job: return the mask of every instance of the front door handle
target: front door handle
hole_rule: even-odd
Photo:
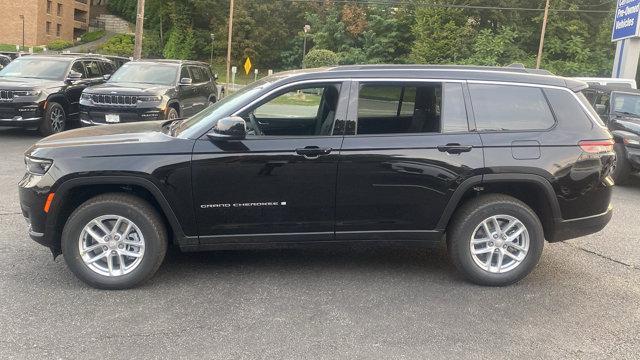
[[[449,144],[437,146],[437,149],[441,152],[446,152],[450,154],[460,154],[464,152],[469,152],[472,150],[473,146],[466,145],[462,145],[457,143],[449,143]]]
[[[332,151],[334,149],[330,148],[321,148],[317,146],[306,146],[308,147],[300,148],[296,149],[296,153],[300,155],[302,155],[306,158],[311,159],[315,159],[321,156],[329,155]]]

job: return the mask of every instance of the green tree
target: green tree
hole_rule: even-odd
[[[322,49],[314,49],[305,55],[304,60],[304,64],[306,68],[317,68],[322,67],[333,66],[338,65],[339,58],[338,58],[337,54],[330,50]]]

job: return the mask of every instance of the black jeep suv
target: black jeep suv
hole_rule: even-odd
[[[591,85],[584,93],[611,131],[615,141],[614,149],[617,157],[616,166],[611,175],[616,183],[623,184],[628,181],[632,173],[640,171],[640,91],[621,85],[611,85],[607,86],[597,85]]]
[[[97,56],[60,55],[56,56],[33,55],[18,57],[0,71],[0,126],[37,127],[42,135],[48,135],[64,131],[72,120],[77,120],[80,96],[83,90],[89,86],[104,82],[103,76],[113,73],[115,69],[114,65],[110,60]]]
[[[164,119],[174,119],[191,116],[217,101],[217,87],[208,65],[200,62],[171,60],[145,60],[126,63],[110,77],[107,83],[89,88],[83,92],[80,104],[82,126],[100,125],[116,123]]]
[[[418,244],[446,239],[452,261],[469,280],[484,285],[511,285],[530,273],[540,258],[545,240],[556,242],[600,231],[610,220],[612,185],[610,174],[615,162],[612,136],[581,92],[587,85],[582,82],[558,77],[533,74],[524,69],[464,67],[390,66],[353,66],[282,73],[260,80],[186,120],[145,122],[79,129],[45,138],[26,151],[27,172],[19,184],[22,212],[30,223],[29,235],[36,241],[50,248],[54,255],[62,253],[70,269],[84,282],[99,288],[128,288],[150,278],[161,264],[169,243],[187,251],[355,242],[365,245],[375,243]]]

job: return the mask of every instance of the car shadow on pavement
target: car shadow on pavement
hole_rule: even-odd
[[[17,140],[28,139],[34,139],[35,142],[42,137],[36,129],[12,128],[7,128],[3,129],[0,129],[0,137],[4,140],[13,139]]]
[[[171,248],[156,277],[155,283],[173,282],[173,279],[196,278],[207,279],[223,273],[229,276],[251,273],[259,273],[264,275],[312,273],[321,274],[355,274],[371,272],[396,276],[418,275],[450,281],[457,278],[454,268],[447,258],[445,246],[441,244],[426,247],[422,246],[352,245],[321,245],[314,247],[279,249],[245,250],[232,250],[201,252],[181,252],[176,248]]]
[[[625,184],[620,185],[616,184],[616,186],[626,188],[631,188],[640,189],[640,175],[636,174],[630,177]]]

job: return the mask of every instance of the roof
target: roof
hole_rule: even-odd
[[[133,62],[148,63],[153,63],[174,64],[179,65],[186,64],[201,65],[208,66],[208,64],[203,62],[188,60],[165,59],[164,59],[139,59],[137,60],[133,60]]]
[[[443,65],[349,65],[323,68],[296,70],[276,74],[274,80],[279,81],[315,79],[348,78],[392,78],[396,77],[414,79],[472,80],[502,82],[510,82],[563,87],[569,88],[573,91],[579,91],[584,89],[588,86],[584,81],[556,76],[545,71],[529,69],[518,67],[495,67],[473,66]]]
[[[101,60],[107,59],[100,55],[78,54],[30,54],[28,55],[23,55],[22,58],[35,57],[42,59],[69,59],[73,60],[78,59],[103,59]]]
[[[640,94],[640,90],[634,89],[621,83],[615,83],[603,85],[596,83],[589,83],[589,89],[591,89],[603,92],[614,92],[612,91],[631,93],[636,94]]]

